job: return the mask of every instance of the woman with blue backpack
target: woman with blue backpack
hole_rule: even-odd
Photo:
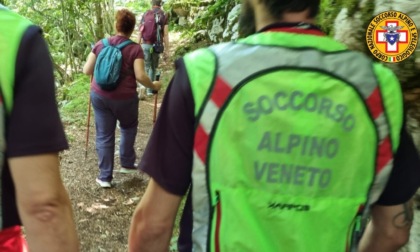
[[[102,188],[110,188],[113,177],[115,144],[115,132],[117,121],[119,121],[121,133],[120,146],[120,158],[121,168],[118,172],[125,173],[137,173],[137,168],[135,164],[136,156],[134,148],[135,139],[137,134],[139,101],[138,98],[136,80],[148,88],[158,91],[162,84],[158,81],[152,81],[145,72],[144,67],[144,54],[140,45],[130,40],[132,34],[136,23],[135,15],[127,9],[121,9],[116,14],[116,21],[115,23],[116,35],[101,40],[96,43],[88,57],[82,72],[88,75],[93,75],[91,83],[91,100],[94,111],[96,130],[96,149],[99,161],[99,175],[95,180]]]

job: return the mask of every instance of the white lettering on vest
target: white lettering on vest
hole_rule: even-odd
[[[306,136],[295,134],[286,135],[280,132],[272,132],[266,131],[263,135],[257,148],[257,151],[261,151],[300,155],[305,156],[324,158],[332,159],[338,154],[339,150],[339,143],[338,139],[334,138],[329,138],[313,136]]]
[[[262,116],[269,115],[278,111],[290,110],[297,111],[304,111],[321,115],[339,124],[344,131],[349,132],[355,127],[356,121],[354,116],[348,112],[347,106],[343,104],[333,102],[330,98],[325,97],[321,97],[315,93],[310,93],[306,94],[300,91],[294,91],[289,94],[283,91],[279,91],[272,96],[264,95],[257,98],[255,102],[248,102],[243,105],[243,110],[249,121],[254,122],[258,120]]]
[[[332,177],[332,170],[298,165],[286,164],[264,162],[254,161],[254,173],[256,181],[263,181],[269,183],[292,184],[298,186],[317,186],[322,189],[328,187],[331,181]]]

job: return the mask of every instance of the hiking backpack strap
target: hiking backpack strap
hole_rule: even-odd
[[[157,42],[159,42],[160,44],[161,40],[161,27],[158,23],[157,26],[158,24],[157,31]]]
[[[125,41],[117,45],[116,44],[116,49],[117,47],[120,51],[121,50],[126,46],[132,43],[133,43],[133,41],[129,39]]]
[[[110,45],[108,39],[104,38],[105,39],[102,39],[103,46],[105,47]]]
[[[160,22],[161,20],[160,21],[161,17],[160,15],[161,10],[157,8],[154,11],[153,9],[154,14],[155,22],[157,29],[156,34],[157,38],[157,42],[161,42],[161,30],[162,30]]]
[[[131,40],[129,39],[115,46],[117,48],[120,50],[121,50],[126,46],[132,43],[135,43]],[[101,40],[103,44],[104,47],[110,46],[110,44],[108,40],[108,39],[105,38]]]

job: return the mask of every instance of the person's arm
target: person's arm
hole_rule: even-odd
[[[94,71],[94,67],[96,62],[96,55],[94,53],[90,52],[90,54],[89,54],[86,62],[83,68],[83,73],[87,75],[92,75]]]
[[[142,39],[142,32],[139,32],[138,37],[138,44],[141,44],[142,42],[141,37]]]
[[[413,214],[412,203],[409,202],[404,204],[393,206],[383,206],[377,205],[372,208],[372,218],[366,229],[359,245],[359,252],[394,252],[403,246],[408,242],[410,232],[410,228],[413,220]]]
[[[79,251],[78,244],[78,240],[74,223],[72,216],[72,210],[69,198],[60,178],[58,153],[48,154],[11,158],[9,160],[12,177],[15,185],[19,214],[25,226],[25,231],[29,247],[31,252]]]
[[[411,137],[407,132],[403,124],[400,135],[400,142],[396,153],[394,157],[394,165],[387,185],[384,191],[376,203],[372,208],[372,219],[366,229],[359,246],[360,252],[374,252],[378,251],[383,252],[392,251],[396,251],[407,242],[409,235],[410,228],[413,217],[413,212],[411,199],[419,187],[420,183],[420,159]]]
[[[169,29],[167,24],[165,25],[164,26],[163,32],[164,36],[163,39],[164,45],[166,49],[166,53],[168,51],[170,46],[169,41],[169,31],[168,31]]]
[[[30,252],[61,251],[71,252],[78,251],[78,240],[73,219],[72,210],[69,198],[60,178],[58,152],[68,148],[55,97],[55,88],[52,62],[46,44],[39,31],[36,27],[30,27],[23,37],[19,49],[16,61],[16,66],[13,109],[6,119],[6,141],[7,145],[6,156],[8,163],[7,169],[10,173],[15,187],[16,203],[20,217],[25,228],[26,237],[28,240]]]
[[[134,64],[134,71],[136,80],[142,84],[144,86],[148,88],[150,88],[156,91],[160,90],[161,86],[161,85],[160,81],[154,81],[152,82],[146,73],[144,69],[144,60],[142,59],[135,59]]]
[[[141,18],[141,20],[139,26],[138,41],[139,44],[143,43],[142,42],[142,33],[144,29],[144,17],[145,13],[144,13]]]
[[[172,233],[172,230],[176,216],[182,197],[170,193],[165,190],[151,178],[145,193],[136,208],[131,221],[129,236],[129,251],[136,252],[161,252],[167,252],[169,246]]]
[[[137,39],[139,42],[140,45],[142,43],[143,33],[144,27],[143,18],[140,24],[139,33],[139,37],[138,35]]]
[[[191,183],[191,175],[193,155],[194,129],[194,103],[187,74],[182,61],[177,61],[175,75],[168,86],[157,120],[147,146],[138,167],[152,178],[142,199],[134,213],[130,227],[129,246],[129,251],[168,251],[173,224],[179,205],[182,196],[186,194]],[[187,216],[180,224],[184,236],[190,233],[186,224]]]

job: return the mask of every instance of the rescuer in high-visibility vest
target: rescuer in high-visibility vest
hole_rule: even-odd
[[[404,128],[403,103],[399,82],[391,71],[360,53],[348,50],[344,45],[328,37],[314,24],[320,1],[308,0],[243,0],[240,30],[247,37],[236,42],[220,44],[189,53],[176,63],[177,69],[165,96],[158,119],[140,165],[141,169],[152,177],[146,192],[134,213],[129,234],[129,251],[138,251],[145,247],[151,251],[164,251],[168,249],[174,223],[183,195],[188,194],[180,223],[179,251],[283,251],[288,252],[395,251],[407,242],[413,214],[411,210],[410,199],[420,185],[420,160],[410,137]],[[366,218],[370,214],[372,220],[365,229]]]
[[[55,90],[52,64],[46,44],[41,35],[41,30],[22,17],[0,5],[0,129],[0,252],[7,252],[39,251],[46,252],[64,251],[69,252],[78,251],[78,240],[73,221],[71,204],[69,198],[60,178],[58,152],[68,147],[63,128],[59,116],[55,98]],[[27,244],[22,235],[21,224],[25,225],[25,233]]]

